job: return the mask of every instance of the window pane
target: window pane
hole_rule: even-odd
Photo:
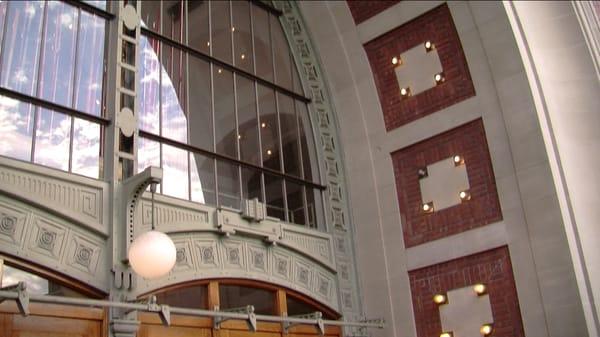
[[[294,103],[293,99],[286,95],[278,94],[279,114],[281,129],[281,136],[285,173],[301,177],[301,169],[300,154],[298,140],[298,129]]]
[[[20,269],[6,265],[5,264],[2,268],[0,283],[3,287],[18,284],[18,282],[25,282],[27,285],[27,292],[31,294],[40,295],[48,295],[72,297],[84,297],[84,295],[62,285],[47,279]]]
[[[275,79],[276,83],[288,89],[293,89],[292,73],[292,66],[291,55],[289,51],[289,45],[278,19],[271,15],[271,23],[273,48],[276,52],[274,53]]]
[[[186,85],[185,80],[186,69],[185,64],[184,53],[175,48],[162,44],[162,66],[161,79],[162,83],[161,88],[162,120],[162,136],[187,144],[187,117],[183,109],[183,101],[185,94],[185,89]]]
[[[106,10],[107,5],[105,0],[81,0],[84,2],[101,9]]]
[[[304,187],[295,183],[286,180],[287,206],[288,204],[288,221],[292,223],[305,225],[306,223],[305,211],[304,194]]]
[[[198,286],[192,286],[164,292],[156,294],[157,303],[167,305],[174,307],[179,307],[199,309],[207,309],[208,301],[208,293],[207,286],[203,285]]]
[[[249,200],[256,198],[260,201],[263,202],[262,193],[261,173],[260,171],[247,168],[242,168],[242,189],[243,187],[242,196],[243,198]]]
[[[69,166],[69,155],[71,123],[71,117],[58,112],[45,109],[39,109],[36,132],[36,140],[35,147],[34,162],[51,167],[63,170],[68,170]]]
[[[219,205],[237,209],[240,209],[239,173],[239,169],[237,165],[233,165],[222,161],[217,161],[217,165],[219,198]]]
[[[311,125],[309,112],[306,104],[299,101],[296,101],[297,112],[300,131],[300,138],[304,178],[311,181],[316,182],[320,181],[317,155],[312,126]]]
[[[31,152],[32,134],[34,115],[34,108],[33,106],[5,96],[0,96],[0,135],[0,155],[8,156],[17,159],[29,161],[31,158]]]
[[[190,134],[190,141],[191,145],[208,150],[213,151],[213,125],[212,116],[210,67],[209,63],[188,54],[189,62],[189,88],[190,92],[189,99],[189,112]]]
[[[94,178],[98,178],[101,176],[100,167],[101,156],[100,149],[100,140],[101,128],[98,124],[75,118],[74,123],[73,143],[72,164],[72,172]]]
[[[237,159],[237,143],[234,99],[233,82],[233,74],[229,71],[213,66],[214,86],[215,129],[216,153],[223,154]]]
[[[162,18],[163,30],[162,35],[170,38],[176,41],[182,42],[186,42],[185,29],[185,20],[181,20],[184,18],[184,6],[182,1],[172,0],[166,0],[162,2],[163,4],[163,13]]]
[[[142,172],[146,168],[151,166],[160,167],[160,145],[159,143],[142,137],[138,137],[137,165],[137,173]]]
[[[256,75],[269,81],[273,81],[273,69],[269,19],[269,13],[253,5],[252,11],[253,15],[254,36],[256,68]]]
[[[264,173],[265,192],[267,208],[267,215],[273,217],[283,220],[285,220],[285,213],[283,193],[283,183],[282,179],[275,176]]]
[[[234,41],[234,64],[238,67],[254,74],[253,65],[252,40],[252,36],[250,18],[250,3],[246,1],[232,1],[232,9],[233,25],[235,29],[233,33]]]
[[[57,1],[48,2],[43,54],[41,69],[40,97],[65,106],[72,106],[73,80],[74,67],[78,21],[78,13],[76,8]]]
[[[191,200],[196,202],[213,205],[216,205],[214,167],[214,159],[208,158],[199,154],[190,153],[191,186]]]
[[[258,84],[259,115],[260,117],[260,130],[262,145],[262,150],[263,166],[275,170],[279,171],[281,167],[280,163],[279,148],[279,136],[277,116],[274,91]]]
[[[255,309],[255,314],[270,315],[275,314],[275,293],[264,289],[233,285],[221,285],[219,287],[220,305],[220,309],[226,309],[244,307],[248,305],[253,305]]]
[[[37,71],[40,48],[42,21],[45,2],[31,1],[11,1],[7,14],[6,30],[4,38],[2,65],[2,75],[1,86],[30,95],[34,95],[36,90],[35,85],[37,83]]]
[[[210,38],[209,31],[209,18],[208,14],[209,10],[209,1],[191,1],[187,3],[188,9],[189,31],[188,30],[189,38],[189,45],[193,48],[201,51],[209,55]]]
[[[143,1],[141,5],[141,14],[142,26],[156,32],[160,33],[160,11],[161,1]]]
[[[306,191],[307,202],[308,218],[308,227],[314,228],[325,231],[326,229],[325,218],[321,191],[316,189],[308,188],[307,186]]]
[[[103,74],[104,47],[105,41],[105,20],[101,18],[82,11],[81,18],[78,45],[75,94],[76,103],[75,108],[91,114],[99,116],[101,113]]]
[[[239,135],[238,137],[240,145],[240,156],[241,160],[255,164],[260,165],[258,134],[258,123],[256,109],[256,99],[254,86],[254,82],[237,75],[237,85],[236,89],[237,93],[237,98],[238,120],[239,125],[238,129]]]
[[[139,90],[139,117],[138,121],[140,129],[159,135],[159,89],[160,87],[159,80],[161,65],[158,58],[158,41],[141,36],[140,39],[140,62],[140,73],[139,77],[140,83],[138,86]]]
[[[162,160],[163,176],[162,193],[171,196],[183,199],[189,199],[188,172],[188,157],[186,151],[162,143]]]
[[[231,37],[232,29],[230,17],[230,5],[229,1],[213,1],[211,3],[212,41],[212,52],[214,57],[219,59],[228,63],[232,63],[232,54]]]

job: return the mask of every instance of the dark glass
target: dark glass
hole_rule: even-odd
[[[233,30],[234,46],[234,64],[238,67],[250,73],[254,73],[253,60],[254,60],[252,46],[252,31],[250,17],[250,2],[246,1],[232,1],[232,13],[234,32]]]
[[[274,53],[275,81],[277,84],[291,90],[293,89],[293,82],[292,75],[293,65],[289,48],[290,48],[281,25],[276,17],[270,16],[271,20],[272,38]]]
[[[179,42],[186,43],[185,28],[185,2],[178,0],[163,0],[162,27],[162,35]]]
[[[280,161],[278,120],[275,99],[275,94],[273,90],[260,85],[258,85],[258,92],[260,132],[262,145],[262,154],[263,166],[275,170],[280,171],[281,167]]]
[[[157,303],[163,305],[168,305],[174,307],[178,307],[198,309],[208,309],[208,290],[206,285],[197,285],[163,292],[156,294]]]
[[[255,309],[255,314],[270,315],[275,315],[275,292],[258,288],[235,285],[227,285],[219,284],[220,304],[220,309],[240,308],[249,305],[253,305]]]
[[[38,113],[35,148],[34,162],[47,166],[67,171],[69,167],[70,140],[71,126],[71,117],[55,111],[39,108]]]
[[[298,125],[295,110],[294,100],[288,96],[278,93],[279,114],[281,129],[281,137],[283,152],[284,165],[285,173],[299,177],[302,177],[300,155],[298,137]]]
[[[214,151],[213,137],[212,102],[211,88],[210,67],[209,63],[192,56],[188,54],[189,74],[189,113],[190,135],[190,144],[209,151]]]
[[[188,37],[188,43],[190,47],[201,51],[209,55],[210,45],[209,22],[209,11],[210,1],[187,1],[189,26]]]
[[[185,102],[186,90],[186,76],[187,72],[185,58],[185,53],[176,48],[162,44],[162,52],[161,57],[162,61],[161,84],[161,119],[162,125],[161,136],[168,138],[184,143],[188,142],[187,131],[187,118],[183,102]]]
[[[18,284],[18,282],[25,282],[27,285],[27,291],[29,294],[42,295],[48,295],[70,297],[87,297],[80,293],[59,283],[34,274],[13,266],[3,265],[0,275],[1,277],[0,284],[4,287]]]
[[[307,201],[308,221],[307,225],[312,228],[313,228],[325,231],[326,229],[324,210],[323,205],[322,194],[321,190],[305,187]]]
[[[288,312],[287,310],[288,316],[302,315],[311,314],[315,312],[322,312],[324,319],[337,319],[323,312],[317,307],[300,299],[293,296],[288,293],[286,297],[287,306]]]
[[[242,168],[242,198],[249,200],[256,198],[262,202],[263,200],[262,193],[261,172],[257,170],[246,168]]]
[[[304,195],[304,187],[290,181],[286,181],[287,206],[288,210],[288,221],[292,223],[305,225],[306,223]]]
[[[316,151],[315,140],[313,134],[313,130],[311,125],[309,112],[305,103],[296,100],[296,105],[298,118],[301,149],[302,159],[303,175],[306,180],[316,182],[320,181],[317,155]]]
[[[259,128],[256,110],[256,98],[254,82],[240,76],[236,76],[236,82],[238,121],[238,136],[240,147],[240,159],[260,166],[260,157],[258,129]]]
[[[281,178],[265,173],[264,175],[265,193],[266,199],[267,215],[273,217],[283,220],[285,220],[285,207],[283,193],[283,181]]]
[[[232,32],[236,29],[231,25],[230,14],[230,1],[213,1],[210,6],[211,10],[212,34],[212,55],[218,59],[232,64],[232,40],[231,42]]]
[[[197,202],[205,204],[216,205],[214,166],[215,164],[215,160],[199,154],[190,153],[190,165],[191,187],[191,200]]]
[[[254,36],[254,51],[256,66],[256,75],[269,81],[273,81],[273,69],[270,26],[269,12],[255,6],[254,6],[252,8]]]
[[[240,195],[239,166],[222,161],[217,161],[217,173],[219,198],[218,201],[220,206],[223,206],[238,209],[240,208]]]
[[[160,25],[161,27],[160,18],[160,13],[161,1],[143,1],[141,4],[141,14],[142,26],[150,30],[160,33]]]
[[[234,99],[233,80],[233,73],[213,65],[214,91],[214,107],[215,131],[216,153],[223,154],[237,159],[237,146],[236,123]]]

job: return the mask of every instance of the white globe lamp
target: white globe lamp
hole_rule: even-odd
[[[154,196],[156,189],[156,183],[151,183],[150,188],[152,194],[151,213],[151,222],[152,230],[144,233],[135,238],[129,247],[128,254],[129,263],[134,271],[139,275],[147,279],[152,279],[161,277],[169,273],[176,262],[176,248],[170,237],[165,233],[155,230],[154,215]]]
[[[137,274],[147,279],[154,279],[168,274],[175,264],[176,260],[176,249],[174,244],[168,235],[159,231],[154,230],[143,233],[132,242],[128,252],[128,258],[132,268]]]

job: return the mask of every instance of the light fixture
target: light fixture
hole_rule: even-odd
[[[434,79],[437,85],[445,81],[445,78],[443,72],[441,72],[434,75]]]
[[[440,337],[453,337],[453,333],[450,331],[446,331],[448,332],[442,332],[440,335]]]
[[[399,65],[397,64],[401,63],[401,59],[397,58],[399,57],[394,56],[391,61],[393,65]]]
[[[447,302],[447,297],[443,294],[437,294],[433,296],[433,302],[439,305],[446,304]]]
[[[269,149],[266,151],[268,155],[271,155],[272,153],[273,152]]]
[[[468,190],[464,190],[459,193],[459,197],[462,201],[466,201],[471,199],[471,195],[469,191]]]
[[[210,45],[210,41],[207,41],[207,47],[211,46]]]
[[[243,61],[245,58],[245,54],[241,54],[241,56],[240,56]]]
[[[235,32],[235,27],[232,26],[231,29],[232,32]]]
[[[401,96],[406,97],[410,96],[410,87],[404,87],[406,88],[401,88],[400,91]]]
[[[487,287],[482,283],[477,283],[479,284],[475,284],[473,287],[474,292],[479,296],[485,295],[487,292]]]
[[[156,189],[156,183],[151,183],[152,200],[151,205],[151,230],[140,235],[131,243],[128,253],[128,259],[131,266],[134,271],[141,276],[147,279],[151,279],[158,278],[165,275],[171,271],[176,261],[176,249],[174,244],[170,237],[164,233],[155,230],[154,213],[154,196]]]
[[[261,128],[264,128],[268,125],[264,122],[261,123]]]
[[[418,169],[418,178],[420,179],[424,178],[428,176],[428,171],[426,167],[423,167]]]
[[[241,134],[238,134],[238,137],[236,138],[241,139],[242,138]]]
[[[455,166],[458,166],[464,164],[464,159],[463,157],[459,155],[455,155],[453,158],[453,160],[455,164]]]
[[[217,72],[220,74],[222,73],[222,69],[219,68]]]
[[[426,41],[424,44],[424,46],[427,52],[428,52],[434,49],[435,46],[434,45],[431,41]]]
[[[428,213],[432,213],[434,210],[433,202],[427,202],[429,203],[424,203],[422,204],[422,208],[423,212]]]
[[[491,323],[487,323],[487,324],[482,325],[480,329],[480,332],[482,336],[488,336],[492,333],[493,329],[493,325]]]

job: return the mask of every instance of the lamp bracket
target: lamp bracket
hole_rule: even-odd
[[[243,307],[220,310],[220,312],[225,312],[245,314],[247,315],[246,322],[249,330],[256,333],[257,327],[257,321],[256,316],[254,312],[254,306],[250,305],[246,305],[248,306]],[[221,323],[234,318],[230,318],[221,316],[215,316],[213,320],[213,328],[219,331]],[[215,310],[218,311],[219,307],[215,305]]]
[[[289,317],[305,319],[312,319],[316,320],[315,325],[321,336],[325,335],[325,326],[324,322],[322,318],[322,313],[317,311],[309,314],[297,315],[289,316]],[[295,326],[305,324],[303,323],[294,323],[289,321],[285,321],[281,324],[283,324],[283,328],[284,334],[288,334],[290,329]]]
[[[29,299],[30,301],[29,295],[26,289],[26,283],[22,282],[18,282],[17,284],[6,286],[0,288],[1,291],[7,291],[16,290],[18,295],[17,294],[16,303],[19,311],[22,316],[29,316]],[[0,298],[0,303],[1,303],[7,298]]]

